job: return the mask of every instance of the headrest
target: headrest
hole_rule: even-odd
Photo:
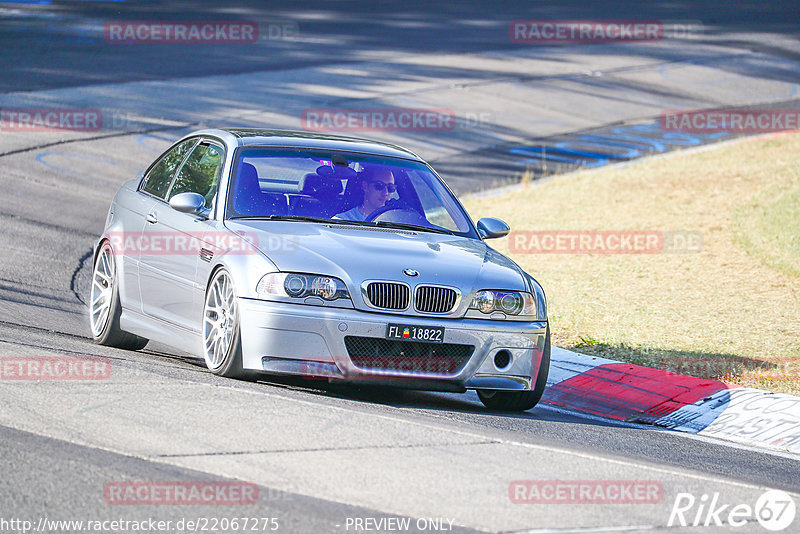
[[[336,166],[332,167],[327,165],[321,165],[316,170],[316,174],[326,178],[332,179],[335,178],[339,180],[346,180],[356,176],[356,171],[350,167],[340,166]]]
[[[342,193],[343,188],[339,178],[325,178],[315,173],[307,173],[301,180],[299,184],[300,192],[307,195],[316,196],[336,196]]]
[[[249,163],[243,163],[239,172],[238,189],[241,191],[245,191],[249,194],[261,190],[258,178],[258,174],[255,166]]]

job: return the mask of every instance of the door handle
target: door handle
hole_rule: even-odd
[[[158,219],[155,212],[151,212],[147,214],[146,219],[147,222],[152,224],[156,224],[158,221]]]

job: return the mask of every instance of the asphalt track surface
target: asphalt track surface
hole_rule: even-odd
[[[234,382],[207,373],[201,360],[154,345],[136,354],[97,346],[90,341],[84,304],[90,267],[86,261],[116,188],[148,163],[177,136],[201,123],[224,124],[219,102],[208,99],[212,119],[198,119],[198,102],[186,95],[168,95],[135,108],[142,132],[111,131],[84,135],[4,132],[0,137],[0,223],[0,356],[101,356],[111,359],[112,378],[98,382],[0,382],[0,519],[155,519],[278,517],[281,532],[348,532],[354,518],[439,518],[458,531],[590,531],[764,531],[755,521],[743,527],[666,527],[677,493],[718,494],[726,504],[753,503],[767,487],[800,494],[800,466],[795,458],[659,430],[597,419],[541,406],[521,415],[488,413],[474,396],[337,386],[289,380]],[[707,28],[703,38],[680,49],[680,54],[710,57],[707,47],[739,54],[745,46],[759,61],[716,65],[730,76],[747,75],[753,94],[717,94],[714,101],[736,105],[794,101],[783,88],[797,82],[797,6],[744,3],[721,7],[717,2],[652,4],[645,13],[636,1],[587,8],[575,3],[516,5],[326,2],[285,5],[184,2],[65,2],[41,6],[0,2],[0,52],[3,56],[2,106],[48,102],[52,107],[79,98],[133,98],[146,83],[187,84],[212,76],[267,80],[293,69],[371,69],[388,56],[418,57],[463,56],[459,69],[473,71],[473,83],[496,83],[481,61],[519,60],[520,48],[508,42],[506,27],[511,19],[619,19],[702,20]],[[297,21],[303,40],[274,43],[266,50],[233,46],[109,46],[96,31],[108,19],[190,20],[199,18]],[[103,500],[105,484],[122,481],[212,481],[245,480],[260,486],[258,504],[234,506],[117,506]],[[592,107],[592,94],[561,83],[578,56],[591,56],[608,72],[642,69],[641,78],[594,89],[614,93],[619,116],[641,95],[662,90],[650,79],[643,53],[627,68],[616,48],[594,45],[582,48],[556,47],[540,52],[556,63],[536,75],[547,80],[538,94]],[[514,480],[658,480],[664,497],[654,504],[513,504],[507,494]],[[499,150],[475,140],[481,132],[459,132],[464,144],[410,135],[387,136],[446,164],[484,151],[489,161],[503,159]],[[394,61],[390,76],[460,78],[466,75],[409,62]],[[494,136],[514,93],[481,96],[493,106]],[[554,136],[615,121],[598,108],[595,122],[564,123],[553,129]],[[481,161],[461,169],[464,190],[473,188],[481,173]],[[515,124],[511,141],[537,138],[537,129]],[[290,96],[314,106],[319,84]],[[673,93],[670,97],[698,106],[691,91]],[[657,61],[674,61],[663,49],[656,49]],[[544,117],[558,107],[542,99]],[[255,114],[247,119],[254,124],[268,119]]]

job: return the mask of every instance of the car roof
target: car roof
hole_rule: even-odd
[[[243,128],[221,128],[223,129],[204,130],[191,133],[187,137],[201,135],[213,135],[227,140],[236,146],[259,147],[286,147],[336,150],[365,153],[423,161],[420,157],[411,151],[399,146],[388,143],[358,138],[325,133],[271,129]]]

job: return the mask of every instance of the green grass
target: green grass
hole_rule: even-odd
[[[659,158],[642,160],[622,169],[606,168],[555,177],[545,182],[532,181],[521,190],[488,197],[473,195],[464,202],[473,217],[494,216],[506,219],[514,230],[630,230],[691,232],[702,237],[702,249],[681,253],[641,254],[509,254],[509,238],[490,241],[492,246],[512,257],[544,286],[547,296],[554,344],[579,352],[781,392],[800,394],[800,173],[797,156],[800,152],[800,134],[796,133],[764,139],[744,140],[703,151],[678,152]]]
[[[749,253],[759,258],[767,265],[795,277],[800,276],[800,165],[794,168],[794,182],[783,183],[769,188],[747,204],[738,208],[736,212],[737,238]]]

